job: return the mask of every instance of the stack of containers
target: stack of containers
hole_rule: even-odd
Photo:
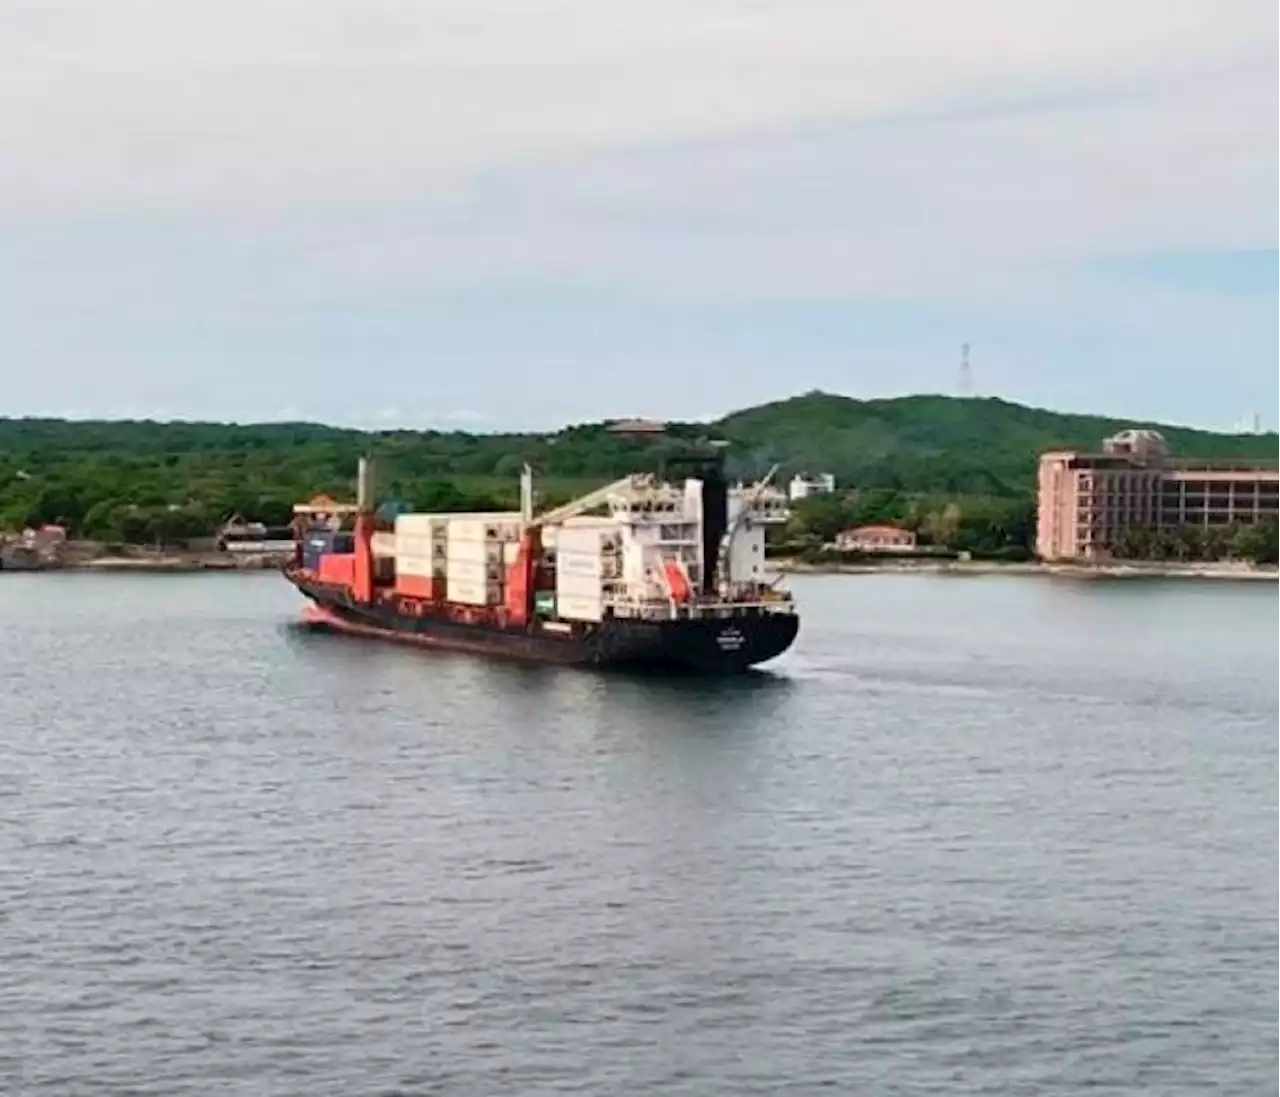
[[[518,514],[491,514],[487,515],[459,515],[451,517],[448,526],[446,552],[446,597],[449,602],[479,606],[500,604],[503,599],[507,545],[518,544],[520,533],[520,519]]]
[[[426,598],[437,598],[443,591],[446,572],[446,536],[448,516],[436,514],[399,514],[395,519],[395,587],[401,593]]]
[[[558,529],[556,541],[556,617],[567,620],[598,621],[602,619],[606,597],[621,578],[621,536],[617,526],[566,526]]]

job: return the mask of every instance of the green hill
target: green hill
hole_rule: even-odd
[[[787,466],[834,472],[840,482],[913,491],[1017,497],[1033,490],[1037,456],[1052,448],[1097,449],[1103,438],[1127,427],[1151,427],[1163,433],[1176,457],[1237,457],[1276,462],[1278,435],[1227,435],[1156,423],[1057,413],[996,399],[965,399],[926,395],[864,401],[817,392],[731,414],[716,425],[737,449],[783,461]]]
[[[745,479],[779,462],[785,475],[798,470],[833,472],[841,485],[883,490],[900,497],[1004,499],[1023,508],[1030,501],[1037,455],[1052,447],[1095,448],[1103,437],[1127,426],[1153,426],[1165,435],[1177,456],[1277,460],[1277,435],[1223,435],[1170,426],[1049,412],[998,400],[919,396],[867,402],[818,392],[737,412],[708,424],[673,424],[666,439],[655,441],[613,435],[603,423],[570,427],[553,434],[483,434],[399,431],[372,433],[301,423],[241,425],[177,422],[80,422],[34,419],[0,420],[0,529],[61,519],[81,535],[123,539],[194,536],[234,511],[272,521],[284,520],[293,501],[319,491],[349,494],[356,460],[363,451],[379,455],[384,494],[427,509],[459,509],[513,504],[518,470],[525,459],[535,464],[548,502],[655,462],[686,439],[715,437],[727,440],[731,471]]]

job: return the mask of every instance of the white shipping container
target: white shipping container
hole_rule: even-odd
[[[558,550],[556,560],[557,575],[569,575],[600,576],[605,572],[605,560],[598,555],[583,555],[569,554]]]
[[[444,541],[434,541],[423,538],[399,535],[396,540],[396,556],[417,556],[429,558],[434,556],[444,558]]]
[[[445,569],[447,576],[451,579],[457,578],[461,581],[476,581],[501,582],[504,576],[504,570],[501,564],[494,564],[483,561],[449,561]]]
[[[603,619],[603,607],[600,599],[580,596],[569,597],[557,594],[556,609],[557,616],[562,619],[570,620],[599,621]]]
[[[585,551],[598,551],[616,548],[621,539],[616,530],[590,527],[582,529],[574,528],[561,529],[558,545],[566,550]]]
[[[413,556],[428,558],[436,557],[443,558],[444,554],[442,544],[437,551],[437,546],[430,542],[403,539],[399,538],[397,542],[397,551],[396,555]]]
[[[414,513],[397,515],[395,519],[394,527],[397,534],[406,533],[420,535],[428,535],[436,531],[443,531],[447,525],[447,515]]]
[[[428,559],[433,561],[436,567],[445,567],[447,558],[443,546],[414,546],[408,551],[401,545],[401,554],[414,556],[425,560]]]
[[[591,597],[599,599],[603,591],[603,584],[599,578],[583,576],[569,576],[557,575],[556,586],[557,597],[562,595],[573,597]]]
[[[504,552],[504,543],[499,541],[467,541],[457,542],[450,538],[445,555],[450,562],[486,562],[498,564],[502,563]]]
[[[501,521],[519,521],[520,515],[518,511],[483,511],[473,512],[452,511],[448,512],[408,512],[397,515],[395,520],[398,526],[402,524],[422,526],[434,523],[446,523],[460,519],[489,519]]]
[[[518,561],[520,552],[520,545],[519,541],[504,543],[502,555],[504,566],[510,566]]]
[[[585,556],[557,554],[556,563],[557,572],[567,574],[600,576],[611,579],[620,577],[622,573],[622,560],[617,556]]]
[[[518,540],[520,533],[520,523],[518,515],[513,519],[509,517],[476,517],[468,516],[456,518],[450,521],[448,529],[449,543],[472,541],[505,541]]]
[[[444,567],[447,559],[443,546],[436,548],[429,546],[417,546],[413,545],[407,546],[401,544],[397,553],[397,557],[409,557],[418,559],[434,561],[437,567]]]
[[[603,562],[598,559],[566,559],[559,557],[556,562],[556,577],[573,577],[580,579],[588,579],[598,582],[607,576],[612,578],[617,572],[617,568],[605,568]]]
[[[603,582],[613,581],[616,577],[598,569],[593,571],[588,569],[576,570],[557,565],[555,572],[557,583],[564,581],[583,582],[599,584]]]
[[[490,537],[491,527],[484,519],[460,518],[450,522],[447,537],[450,545],[459,544],[476,541],[496,540],[496,537]]]
[[[556,551],[566,553],[572,552],[597,554],[604,551],[616,551],[620,543],[620,535],[615,525],[604,527],[595,526],[581,527],[568,527],[561,529],[557,537]]]
[[[441,562],[446,558],[446,544],[443,538],[434,540],[398,538],[397,547],[399,554],[433,557]]]
[[[423,562],[430,563],[433,558],[429,555],[425,555],[415,551],[406,551],[402,549],[395,556],[396,563],[412,563]]]
[[[583,548],[572,544],[568,545],[562,543],[557,546],[556,555],[557,564],[561,561],[572,562],[577,565],[584,566],[591,564],[598,565],[616,554],[601,551],[597,548]]]
[[[445,569],[441,563],[430,557],[399,555],[395,559],[395,567],[397,574],[423,577],[440,576],[445,575]]]
[[[395,535],[398,544],[428,545],[445,542],[445,530],[427,531],[407,530],[409,531],[398,531]]]
[[[446,600],[453,602],[477,606],[501,603],[503,596],[501,584],[457,580],[451,577],[446,581]]]

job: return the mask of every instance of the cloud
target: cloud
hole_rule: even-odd
[[[828,118],[854,122],[969,104],[1078,92],[1116,81],[1174,77],[1274,60],[1275,9],[1263,0],[1137,0],[1036,4],[1007,0],[925,5],[897,0],[813,0],[791,4],[716,0],[600,4],[597,0],[336,0],[321,6],[296,0],[231,0],[174,4],[165,0],[9,0],[0,47],[0,203],[11,211],[58,216],[94,210],[181,208],[257,210],[412,199],[467,185],[483,173],[651,144],[785,129]]]
[[[0,32],[0,323],[7,357],[24,363],[6,395],[12,407],[59,407],[69,388],[86,407],[171,407],[183,414],[260,418],[287,404],[302,418],[443,424],[475,407],[496,425],[550,425],[633,410],[638,390],[647,415],[693,415],[820,385],[866,395],[951,386],[958,344],[972,341],[980,388],[1043,403],[1100,410],[1099,391],[1134,413],[1190,418],[1205,410],[1197,369],[1214,360],[1216,415],[1275,400],[1275,304],[1248,273],[1227,278],[1220,257],[1276,243],[1276,6],[1251,0],[914,4],[900,0],[715,0],[601,4],[596,0],[332,0],[227,0],[176,5],[158,0],[9,0]]]
[[[653,293],[679,296],[847,297],[964,296],[1024,287],[1028,279],[1103,256],[1146,251],[1250,248],[1276,238],[1276,158],[1258,144],[1276,115],[1274,74],[1247,70],[1149,86],[1141,94],[1059,101],[1052,104],[859,123],[833,121],[820,127],[582,157],[570,164],[498,176],[467,194],[353,219],[345,233],[329,235],[313,257],[321,273],[380,295],[449,282],[476,282],[500,276],[641,285]]]

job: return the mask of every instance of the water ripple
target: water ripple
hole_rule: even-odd
[[[1249,1094],[1277,1092],[1276,604],[1274,591],[1150,586],[1123,594],[1011,579],[954,583],[934,576],[796,580],[807,613],[799,647],[769,674],[728,684],[600,676],[322,640],[287,628],[297,604],[272,576],[152,577],[62,575],[6,578],[0,683],[0,1093],[37,1096],[182,1095],[671,1094]]]

